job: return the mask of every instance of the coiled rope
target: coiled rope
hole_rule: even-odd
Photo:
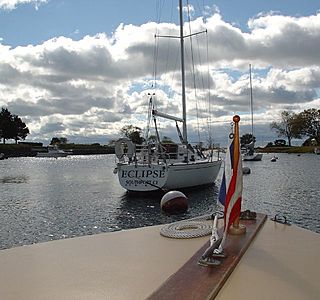
[[[197,217],[190,219],[176,222],[168,224],[162,227],[160,231],[160,234],[165,237],[171,238],[184,239],[201,237],[209,235],[212,233],[212,223],[207,222],[211,219],[211,215],[205,215],[203,216]]]
[[[212,223],[207,222],[214,219],[214,213],[209,215],[205,215],[185,220],[172,223],[166,225],[160,229],[160,235],[171,238],[184,239],[200,237],[205,236],[212,234]],[[240,220],[255,220],[257,215],[254,211],[247,210],[240,213]],[[292,225],[287,220],[285,216],[281,216],[278,214],[271,220],[278,222],[288,225]],[[218,219],[224,218],[223,212],[216,212]]]

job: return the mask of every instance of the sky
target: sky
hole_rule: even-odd
[[[126,125],[137,126],[145,130],[147,123],[148,105],[151,94],[157,109],[172,115],[181,116],[181,85],[178,42],[174,39],[154,38],[155,34],[162,35],[178,35],[178,16],[177,1],[167,0],[63,0],[0,0],[0,106],[21,117],[31,131],[26,141],[38,141],[48,145],[52,137],[65,137],[72,143],[107,143],[120,137],[120,129]],[[252,64],[252,77],[254,132],[258,145],[262,146],[278,138],[275,132],[270,130],[270,122],[279,121],[280,113],[285,110],[297,113],[310,108],[320,108],[320,1],[280,0],[261,1],[243,0],[193,1],[189,0],[189,9],[184,9],[184,17],[189,12],[190,24],[185,21],[184,34],[207,31],[194,37],[191,44],[189,39],[185,38],[186,56],[186,85],[189,141],[208,140],[209,132],[213,131],[213,141],[222,145],[226,143],[233,114],[239,114],[241,118],[240,134],[251,133],[249,65]],[[174,140],[178,140],[174,123],[159,119],[159,128],[162,136],[169,136]],[[190,63],[191,59],[195,62],[195,68]],[[196,77],[197,89],[193,82]],[[188,70],[194,70],[193,76]]]

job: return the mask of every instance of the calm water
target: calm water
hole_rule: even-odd
[[[53,240],[165,223],[210,213],[222,209],[215,203],[217,197],[220,180],[217,180],[217,185],[203,188],[183,191],[189,199],[189,209],[187,213],[176,216],[167,216],[161,213],[160,206],[161,194],[140,198],[128,194],[118,185],[117,176],[113,174],[114,162],[114,155],[97,155],[95,156],[72,156],[65,158],[53,159],[29,158],[16,158],[0,161],[0,249]],[[273,216],[277,213],[283,214],[291,221],[299,226],[320,233],[319,217],[320,211],[320,188],[320,178],[319,174],[320,156],[311,154],[297,155],[279,154],[277,163],[269,161],[273,154],[264,154],[263,160],[259,162],[244,162],[244,166],[250,167],[252,173],[244,176],[243,209],[251,209]]]

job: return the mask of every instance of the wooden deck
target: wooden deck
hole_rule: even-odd
[[[229,235],[225,244],[226,258],[221,259],[221,264],[217,266],[209,266],[205,267],[198,264],[199,259],[201,256],[209,246],[209,241],[194,254],[186,263],[183,267],[174,274],[156,291],[147,299],[152,300],[160,300],[164,299],[168,300],[185,299],[183,300],[200,299],[214,299],[236,266],[254,238],[258,233],[266,219],[266,215],[258,214],[256,220],[251,220],[241,221],[241,224],[246,225],[246,233],[242,235]],[[222,235],[222,229],[220,235]]]

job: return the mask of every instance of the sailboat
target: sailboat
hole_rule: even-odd
[[[243,160],[246,161],[261,161],[262,159],[263,154],[261,153],[256,153],[254,150],[254,146],[253,125],[253,100],[252,83],[251,68],[251,64],[249,64],[249,69],[250,89],[250,101],[251,121],[251,131],[252,141],[248,144],[245,145],[245,152],[243,155]]]
[[[115,145],[115,152],[118,159],[114,173],[117,173],[119,181],[122,187],[129,191],[140,192],[145,192],[162,190],[162,191],[185,188],[209,184],[214,182],[219,172],[221,165],[221,160],[218,154],[214,159],[212,151],[209,155],[205,155],[199,146],[194,147],[189,144],[187,131],[186,100],[185,82],[184,43],[183,20],[182,0],[179,0],[179,13],[180,29],[178,38],[180,39],[181,76],[182,112],[182,118],[157,111],[152,105],[152,97],[150,98],[151,116],[153,120],[156,134],[156,141],[151,144],[135,145],[131,140],[124,138],[118,140]],[[157,125],[157,118],[164,118],[170,120],[175,121],[178,134],[180,140],[180,144],[173,143],[169,144],[161,143]],[[178,123],[182,124],[182,133],[180,130]]]

